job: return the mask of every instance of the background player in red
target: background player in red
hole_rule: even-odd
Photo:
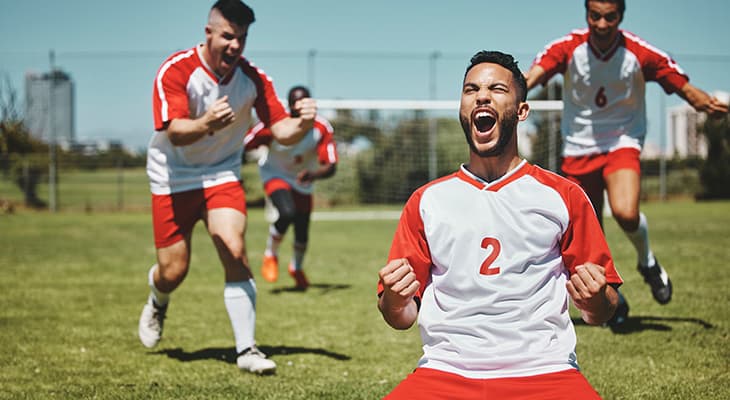
[[[259,161],[259,170],[266,194],[277,211],[277,220],[270,225],[266,248],[261,269],[262,275],[268,282],[275,282],[278,278],[278,249],[289,226],[294,223],[293,258],[288,267],[289,274],[295,279],[296,288],[304,290],[308,287],[309,283],[303,270],[303,261],[308,242],[310,218],[313,206],[312,195],[315,180],[331,177],[336,172],[337,155],[332,126],[325,118],[317,115],[313,127],[297,144],[285,145],[274,140],[270,130],[262,123],[258,123],[249,131],[244,140],[246,150],[251,150],[261,146],[268,146],[268,152]],[[288,92],[288,102],[292,116],[299,116],[294,104],[301,99],[312,97],[307,87],[295,86]]]
[[[548,44],[536,58],[527,75],[527,89],[548,81],[556,73],[564,74],[562,130],[563,140],[562,172],[570,179],[580,184],[587,193],[601,222],[605,188],[613,216],[636,249],[638,257],[637,268],[651,288],[654,299],[661,304],[669,303],[672,295],[672,283],[666,271],[658,262],[649,245],[648,226],[645,215],[639,211],[640,183],[640,168],[639,155],[644,143],[646,131],[645,86],[646,81],[657,81],[667,93],[676,93],[697,110],[713,116],[722,116],[728,112],[727,105],[692,85],[684,72],[667,54],[629,32],[619,29],[625,10],[625,2],[621,0],[585,0],[587,29],[577,30]],[[618,327],[627,319],[629,307],[620,293],[620,306],[608,325]]]
[[[416,190],[406,203],[393,240],[386,266],[379,271],[379,308],[386,322],[396,329],[408,329],[417,319],[424,347],[418,367],[385,398],[390,399],[482,399],[487,392],[490,398],[591,399],[600,398],[578,369],[575,351],[576,337],[568,306],[570,297],[587,324],[602,324],[612,316],[618,301],[615,289],[622,282],[613,264],[603,233],[589,200],[579,186],[555,174],[532,165],[518,156],[516,125],[529,115],[525,78],[510,54],[482,51],[472,57],[463,81],[459,117],[470,149],[469,164],[463,164],[457,172],[431,182]]]
[[[238,354],[237,365],[243,370],[258,373],[275,372],[275,364],[256,348],[254,339],[255,323],[256,287],[248,263],[245,245],[246,215],[245,198],[240,176],[244,134],[250,125],[252,107],[277,140],[283,143],[294,143],[311,129],[316,113],[316,103],[311,99],[301,99],[294,107],[298,112],[298,117],[290,117],[277,97],[270,78],[242,57],[249,27],[255,20],[253,11],[239,0],[221,0],[212,5],[205,31],[205,42],[190,49],[174,53],[160,67],[154,82],[153,109],[155,132],[149,143],[147,169],[152,193],[154,234],[158,261],[149,271],[150,295],[139,320],[139,338],[146,347],[154,347],[160,339],[170,295],[182,282],[189,269],[193,226],[199,220],[203,220],[216,248],[225,273],[224,301],[231,322]]]

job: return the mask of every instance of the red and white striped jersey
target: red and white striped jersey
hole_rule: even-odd
[[[548,44],[542,52],[538,54],[532,65],[540,65],[546,72],[544,83],[557,73],[564,74],[562,131],[564,144],[563,152],[564,156],[580,156],[607,152],[620,148],[634,148],[642,150],[647,128],[645,98],[645,84],[649,81],[657,81],[668,94],[676,92],[688,82],[688,77],[670,56],[631,33],[621,30],[616,45],[604,54],[589,44],[589,29],[574,30],[568,35]]]
[[[243,138],[252,121],[251,109],[255,107],[258,118],[269,126],[289,116],[276,94],[271,80],[264,72],[242,57],[233,72],[223,79],[219,78],[205,62],[200,54],[201,46],[172,54],[161,66],[155,79],[153,94],[153,112],[155,132],[148,146],[147,168],[152,194],[166,194],[208,187],[240,180],[240,171],[243,147]],[[166,123],[174,119],[196,119],[203,115],[212,103],[224,96],[228,96],[228,102],[235,113],[235,121],[226,127],[187,146],[173,146],[164,128]]]
[[[489,378],[527,376],[577,368],[576,337],[569,313],[569,297],[565,284],[576,267],[588,261],[606,267],[607,282],[619,285],[622,281],[615,268],[602,231],[588,198],[578,186],[557,175],[523,161],[520,165],[498,180],[488,183],[473,175],[463,166],[455,173],[431,182],[415,191],[405,205],[390,249],[389,260],[407,257],[421,284],[417,296],[421,301],[418,322],[423,343],[423,355],[417,366],[441,370],[470,378]]]
[[[336,164],[338,159],[332,126],[325,118],[317,116],[314,123],[314,127],[298,142],[292,145],[283,145],[273,139],[271,131],[260,122],[253,127],[244,138],[245,150],[252,150],[263,145],[268,147],[268,152],[260,158],[258,162],[261,179],[264,183],[272,179],[277,178],[284,180],[297,192],[305,194],[311,194],[313,190],[313,184],[302,184],[296,181],[297,175],[304,170],[315,170],[321,164]]]

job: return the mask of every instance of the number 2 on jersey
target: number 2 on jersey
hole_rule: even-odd
[[[485,275],[494,275],[499,274],[500,268],[492,265],[498,256],[501,250],[501,246],[499,241],[495,238],[487,237],[482,240],[481,245],[482,248],[489,251],[489,252],[486,258],[483,262],[480,269],[480,274]]]

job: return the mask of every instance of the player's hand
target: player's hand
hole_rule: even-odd
[[[605,294],[607,283],[605,275],[605,268],[596,264],[590,263],[586,263],[576,267],[575,273],[571,275],[569,280],[566,285],[569,294],[578,308],[582,310],[592,310],[599,309],[605,305],[607,301]]]
[[[296,101],[293,108],[301,119],[307,121],[312,121],[316,118],[317,108],[316,101],[311,98],[303,98]]]
[[[205,114],[206,122],[210,135],[217,131],[222,129],[231,124],[235,119],[235,114],[228,101],[228,96],[226,95],[214,102],[208,109]]]
[[[406,258],[402,259],[395,259],[388,262],[379,272],[379,279],[384,289],[383,296],[384,303],[393,310],[405,308],[412,301],[413,297],[417,292],[420,286],[413,269]]]
[[[728,104],[714,96],[713,95],[710,99],[709,103],[706,107],[706,112],[710,117],[715,118],[721,118],[727,115],[729,110],[728,108]]]
[[[308,170],[304,170],[299,172],[296,179],[299,184],[306,185],[311,184],[315,179],[315,177],[313,173]]]

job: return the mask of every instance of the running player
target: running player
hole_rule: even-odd
[[[598,395],[579,371],[575,352],[576,336],[569,312],[569,298],[579,310],[586,324],[602,324],[612,316],[618,301],[616,289],[621,283],[600,226],[588,198],[578,185],[529,163],[518,156],[517,123],[527,118],[529,109],[525,79],[512,56],[497,52],[479,52],[472,58],[463,81],[459,117],[470,149],[469,164],[463,164],[457,172],[429,183],[415,191],[405,205],[391,247],[386,266],[379,271],[378,306],[386,322],[396,329],[408,329],[417,320],[423,342],[423,354],[416,367],[385,399],[482,399],[488,392],[489,398],[508,399],[524,398],[597,399]]]
[[[289,274],[294,278],[296,289],[306,290],[309,284],[303,269],[303,261],[308,244],[310,219],[313,206],[314,181],[331,177],[336,173],[337,155],[332,126],[324,117],[317,116],[312,129],[295,145],[285,145],[275,141],[270,130],[261,121],[249,131],[244,140],[246,150],[251,150],[263,145],[268,148],[267,154],[259,159],[259,169],[265,192],[276,210],[277,220],[270,225],[261,271],[263,278],[270,282],[276,282],[278,278],[278,253],[279,247],[289,226],[294,223],[293,257],[288,267]],[[294,104],[301,99],[311,97],[309,89],[302,86],[295,86],[288,92],[288,103],[293,117],[299,116]]]
[[[153,97],[154,134],[148,148],[147,170],[152,194],[152,213],[157,262],[149,271],[148,280],[151,291],[139,320],[139,338],[146,347],[153,347],[160,341],[170,295],[183,281],[190,267],[192,230],[197,221],[203,219],[216,248],[225,273],[224,301],[232,326],[238,355],[237,364],[240,369],[256,373],[272,373],[277,366],[256,347],[254,339],[255,324],[256,288],[248,263],[245,245],[246,215],[245,198],[240,175],[244,133],[249,126],[252,108],[278,141],[289,144],[295,143],[312,127],[316,113],[316,103],[311,99],[301,99],[294,107],[299,116],[290,118],[279,100],[269,77],[242,56],[249,27],[255,20],[253,11],[239,0],[219,0],[212,6],[205,29],[205,43],[173,54],[161,65],[154,82]]]
[[[619,28],[625,12],[625,0],[585,0],[586,20],[589,28],[577,30],[548,44],[537,56],[526,77],[528,90],[559,73],[564,74],[562,127],[563,143],[562,171],[567,178],[580,184],[588,195],[601,222],[605,189],[613,216],[635,248],[638,256],[637,268],[651,289],[654,299],[661,304],[667,304],[672,298],[672,284],[666,270],[660,265],[649,245],[647,217],[639,211],[640,179],[640,167],[639,156],[646,136],[645,82],[657,81],[667,93],[676,93],[697,110],[715,117],[728,113],[728,106],[689,83],[687,75],[668,55],[635,35]],[[609,323],[610,327],[618,327],[627,319],[629,308],[626,301],[620,293],[619,309]]]

